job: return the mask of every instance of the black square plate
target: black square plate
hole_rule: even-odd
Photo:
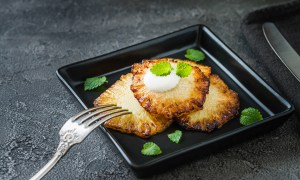
[[[204,64],[212,67],[212,72],[217,74],[226,82],[228,86],[239,94],[242,109],[252,106],[258,109],[262,112],[264,119],[263,121],[247,126],[240,125],[238,117],[225,124],[222,128],[209,133],[186,131],[174,124],[162,133],[148,139],[144,139],[131,135],[121,133],[101,127],[104,133],[108,136],[130,166],[138,176],[145,176],[162,171],[166,169],[199,156],[224,148],[263,132],[265,132],[283,123],[294,109],[292,105],[277,93],[250,68],[230,49],[214,34],[205,25],[195,25],[133,46],[132,46],[104,55],[79,62],[68,65],[58,69],[57,74],[59,78],[62,82],[80,102],[84,108],[92,107],[94,99],[98,97],[101,92],[87,92],[83,91],[83,83],[86,78],[97,76],[106,76],[108,80],[107,88],[111,85],[123,74],[130,72],[130,68],[133,63],[140,62],[144,59],[148,59],[162,57],[170,57],[184,59],[184,54],[188,48],[200,49],[207,55]],[[154,142],[161,147],[163,154],[155,157],[151,157],[143,156],[140,152],[144,143],[150,141]],[[183,130],[183,138],[179,144],[174,144],[168,140],[167,134],[172,132],[177,129]]]

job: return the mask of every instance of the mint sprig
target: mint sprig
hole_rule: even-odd
[[[245,109],[241,112],[240,123],[243,125],[249,125],[256,122],[263,120],[263,118],[259,110],[258,110],[254,108],[250,107]]]
[[[170,140],[171,141],[178,144],[182,136],[182,132],[180,130],[176,130],[176,131],[170,134],[168,134],[168,137]]]
[[[205,59],[205,54],[201,51],[193,49],[188,49],[186,52],[185,57],[191,60],[196,61],[196,62],[201,61]]]
[[[172,67],[170,63],[168,62],[159,62],[155,64],[150,68],[150,70],[154,75],[159,76],[166,76],[170,74],[172,70]]]
[[[162,152],[159,146],[156,144],[152,142],[148,142],[143,145],[143,149],[141,151],[142,154],[148,156],[155,156],[161,154]]]
[[[84,91],[92,90],[98,87],[107,82],[108,82],[105,76],[101,76],[103,77],[97,77],[87,78],[84,83]]]
[[[182,78],[187,77],[191,74],[192,70],[192,66],[186,63],[182,62],[178,62],[177,65],[176,70],[176,74]]]

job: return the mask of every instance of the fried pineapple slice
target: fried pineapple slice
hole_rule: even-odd
[[[211,75],[210,78],[209,94],[207,95],[206,100],[204,104],[203,109],[186,115],[184,115],[178,118],[177,121],[180,125],[189,130],[197,130],[209,132],[216,128],[220,128],[227,122],[233,118],[238,114],[239,107],[239,103],[238,94],[228,88],[228,86],[216,75]]]
[[[192,72],[188,77],[182,78],[180,80],[176,87],[167,91],[162,92],[158,92],[150,91],[146,86],[143,79],[148,69],[152,67],[155,63],[167,61],[174,64],[183,60],[168,58],[163,58],[161,59],[149,60],[145,60],[141,63],[134,64],[132,67],[133,79],[131,89],[135,97],[138,101],[142,107],[152,114],[162,115],[168,119],[176,117],[185,113],[189,113],[197,110],[202,109],[203,103],[205,102],[205,98],[209,88],[209,80],[206,76],[210,76],[210,68],[202,65],[198,65],[195,63],[187,62],[192,65]],[[206,74],[205,76],[200,69],[204,69]]]
[[[139,103],[135,98],[131,90],[130,91],[130,86],[132,82],[132,75],[133,74],[129,73],[121,76],[120,80],[119,80],[104,92],[94,101],[94,105],[97,106],[103,104],[116,104],[116,105],[129,110],[132,114],[117,117],[105,122],[104,125],[107,128],[113,129],[124,133],[133,134],[143,138],[148,138],[153,135],[163,131],[165,129],[172,123],[172,120],[156,115],[152,115],[143,108],[141,107]]]

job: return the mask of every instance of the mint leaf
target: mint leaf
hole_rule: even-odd
[[[156,144],[152,142],[148,142],[143,145],[143,149],[141,151],[142,154],[148,156],[155,156],[161,154],[162,152],[159,146]]]
[[[202,52],[198,50],[192,49],[188,49],[186,52],[185,57],[191,60],[196,61],[196,62],[201,61],[205,59],[205,54]]]
[[[192,71],[192,66],[186,63],[182,62],[178,62],[177,65],[176,70],[176,74],[182,78],[184,77],[188,77]]]
[[[245,109],[241,112],[240,123],[243,125],[249,125],[256,122],[263,120],[263,118],[259,110],[258,110],[254,108],[250,107]]]
[[[87,78],[84,83],[84,91],[92,90],[98,87],[107,82],[108,82],[105,76],[101,77],[97,77]]]
[[[151,68],[150,70],[154,75],[159,76],[166,76],[170,74],[172,69],[172,67],[170,63],[168,62],[161,62],[154,64]]]
[[[180,130],[176,130],[176,131],[170,134],[168,134],[168,138],[173,142],[178,144],[182,136],[182,132]]]

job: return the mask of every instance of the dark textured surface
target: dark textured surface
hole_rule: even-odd
[[[240,30],[240,24],[243,16],[256,9],[285,2],[285,0],[261,0],[243,1],[237,0],[219,1],[215,0],[191,1],[152,1],[124,0],[116,1],[112,0],[94,1],[39,1],[35,0],[11,1],[1,0],[0,13],[0,106],[1,110],[0,143],[0,179],[28,179],[50,159],[58,144],[58,131],[68,117],[82,110],[78,102],[67,91],[61,84],[55,75],[55,70],[64,65],[99,55],[171,32],[196,23],[203,23],[209,27],[235,51],[269,83],[276,87],[257,59],[250,50]],[[228,149],[185,164],[175,169],[153,177],[155,179],[300,179],[300,148],[299,137],[295,126],[297,119],[292,116],[283,126],[264,135],[234,146]],[[103,134],[94,132],[82,144],[72,148],[44,179],[135,179],[134,175]]]
[[[300,83],[283,64],[276,55],[265,39],[262,28],[262,24],[267,21],[268,22],[273,22],[294,49],[299,55],[300,49],[300,1],[293,1],[292,3],[288,3],[283,5],[274,6],[260,10],[251,13],[244,19],[241,27],[244,35],[252,49],[254,53],[258,55],[259,59],[263,62],[264,66],[269,73],[271,77],[277,85],[279,90],[293,103],[296,109],[296,113],[298,113],[298,117],[300,117]],[[289,84],[288,86],[285,84]]]

